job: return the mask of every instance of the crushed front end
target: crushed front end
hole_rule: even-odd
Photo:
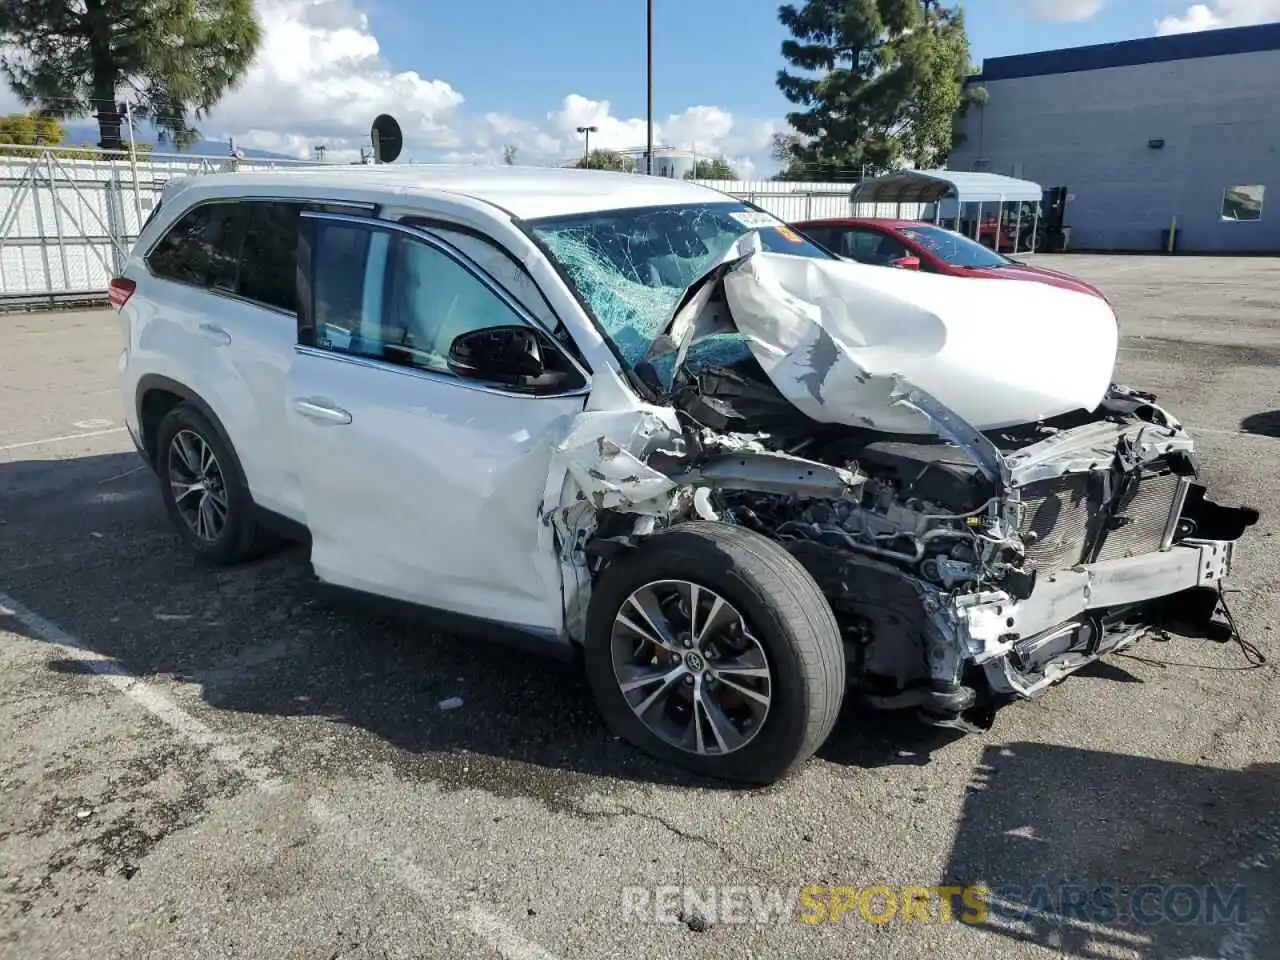
[[[759,384],[723,371],[702,376],[665,416],[642,414],[643,429],[617,430],[637,414],[587,414],[576,441],[564,447],[582,494],[551,513],[578,610],[585,611],[592,577],[616,550],[629,548],[657,529],[696,519],[742,525],[780,542],[810,571],[828,599],[843,630],[850,683],[866,703],[884,709],[915,709],[926,722],[965,729],[1001,700],[1032,697],[1087,664],[1165,628],[1186,632],[1207,627],[1242,534],[1259,518],[1256,510],[1215,505],[1197,480],[1192,438],[1147,395],[1113,387],[1100,409],[1001,431],[978,432],[927,395],[904,386],[895,400],[932,420],[938,436],[901,436],[811,423]],[[744,433],[743,410],[751,421],[771,423],[770,433]],[[599,427],[613,427],[610,439],[592,439]]]
[[[594,577],[613,556],[657,530],[694,519],[741,525],[783,544],[817,581],[842,627],[850,684],[873,707],[916,710],[928,722],[965,729],[999,700],[1034,697],[1068,674],[1157,630],[1203,630],[1212,618],[1240,536],[1259,519],[1257,510],[1217,506],[1198,481],[1191,436],[1149,395],[1108,384],[1116,343],[1114,316],[1102,300],[995,281],[987,295],[1036,300],[1058,320],[1037,319],[1039,334],[1078,344],[1048,387],[1038,383],[1032,354],[1022,364],[980,367],[991,330],[946,307],[979,281],[933,288],[939,278],[928,278],[920,294],[892,272],[749,255],[725,263],[687,293],[666,337],[654,346],[676,353],[675,372],[665,386],[652,367],[638,371],[644,409],[583,414],[558,452],[569,481],[550,485],[544,516],[555,531],[565,576],[568,629],[579,634]],[[725,333],[727,347],[708,349],[700,366],[683,363],[691,342]],[[920,376],[872,370],[887,358]],[[1079,345],[1084,316],[1092,333]]]
[[[895,437],[852,431],[805,453],[859,477],[856,494],[839,500],[728,491],[716,494],[723,520],[748,525],[783,542],[818,580],[844,627],[850,676],[869,703],[885,708],[915,708],[931,723],[967,727],[966,713],[1000,699],[1033,697],[1073,671],[1156,630],[1205,627],[1215,608],[1220,584],[1231,569],[1236,541],[1259,517],[1254,509],[1219,507],[1197,481],[1192,441],[1184,428],[1145,395],[1114,387],[1099,411],[986,434],[969,429],[929,397],[906,390],[899,399],[934,420],[941,438]]]

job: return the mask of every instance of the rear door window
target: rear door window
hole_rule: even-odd
[[[247,205],[250,209],[241,258],[238,293],[245,298],[292,313],[296,311],[296,258],[300,204],[287,202],[254,202]]]
[[[200,287],[210,286],[231,291],[236,288],[240,250],[243,241],[246,210],[239,203],[211,203],[198,206],[182,216],[157,244],[146,259],[154,274],[170,280]]]

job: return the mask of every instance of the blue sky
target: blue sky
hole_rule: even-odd
[[[610,101],[615,116],[642,117],[644,109],[644,0],[558,0],[553,4],[516,3],[511,0],[467,0],[461,3],[428,4],[418,0],[371,0],[364,6],[389,61],[447,80],[463,92],[472,108],[535,117],[572,92]],[[774,86],[775,72],[785,65],[778,48],[786,35],[776,16],[777,4],[766,0],[655,0],[655,112],[662,116],[698,104],[712,104],[739,116],[782,116],[790,107]],[[1035,0],[972,0],[964,5],[974,59],[1153,35],[1158,19],[1183,14],[1191,4],[1174,0],[1113,0],[1088,19],[1058,22],[1034,15]],[[1040,2],[1041,13],[1091,5]]]
[[[406,133],[405,159],[493,162],[513,147],[521,163],[567,162],[583,149],[577,126],[598,126],[591,145],[615,148],[641,147],[645,139],[645,0],[254,0],[263,31],[263,45],[247,77],[198,126],[210,140],[302,157],[323,143],[330,159],[355,159],[368,144],[369,123],[379,113],[392,112]],[[790,106],[775,88],[785,33],[777,19],[777,0],[655,0],[655,117],[658,142],[728,157],[744,177],[766,177],[777,168],[767,154],[771,134],[782,129]],[[1280,0],[971,0],[964,4],[974,60],[1039,50],[1144,37],[1160,32],[1240,25],[1280,19]],[[16,100],[0,87],[0,113],[17,108]]]

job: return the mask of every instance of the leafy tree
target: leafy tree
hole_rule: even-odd
[[[17,113],[0,117],[0,144],[30,147],[53,147],[62,143],[65,133],[62,126],[56,118],[44,116],[38,110],[27,113]],[[39,153],[39,149],[16,151],[5,149],[0,156],[9,155],[33,156]]]
[[[97,114],[101,148],[120,150],[122,118],[117,101],[123,97],[135,105],[136,117],[148,120],[181,147],[199,138],[199,132],[188,125],[189,114],[199,121],[246,72],[260,44],[260,30],[249,0],[0,0],[0,67],[20,99],[59,119]]]
[[[783,166],[780,172],[774,176],[774,180],[804,181],[807,177],[803,165],[797,158],[801,149],[806,143],[805,139],[793,131],[776,133],[771,136],[770,149],[770,157]]]
[[[959,122],[972,108],[983,109],[989,101],[989,91],[986,87],[976,83],[967,83],[961,90],[961,102],[956,117],[957,125],[954,133],[952,145],[953,149],[965,142],[967,136],[959,127]],[[977,68],[970,67],[970,75],[974,75],[979,72]]]
[[[793,36],[782,44],[782,54],[797,72],[780,71],[776,82],[786,98],[803,109],[787,114],[796,138],[776,141],[787,165],[782,175],[793,180],[800,171],[808,179],[849,179],[890,169],[905,161],[922,167],[938,163],[950,148],[969,53],[961,10],[942,6],[941,0],[807,0],[779,7],[779,19]]]
[[[503,146],[503,162],[507,165],[514,165],[519,147],[516,145],[508,144]]]
[[[902,41],[901,86],[905,107],[898,124],[891,128],[891,133],[900,140],[903,158],[918,169],[941,166],[952,147],[957,119],[965,103],[964,83],[969,71],[969,49],[962,10],[942,8],[938,3],[922,2],[925,28],[914,32]]]
[[[727,161],[723,156],[718,158],[697,160],[692,170],[686,175],[686,179],[717,180],[740,180],[738,173]]]
[[[17,113],[0,117],[0,144],[7,148],[0,151],[0,158],[7,156],[35,157],[47,148],[61,147],[65,139],[65,131],[61,123],[55,118],[47,116],[37,110],[26,113]],[[60,160],[81,159],[99,159],[104,156],[97,151],[90,150],[60,149],[55,156]],[[137,144],[137,155],[149,154],[152,149],[151,144]],[[121,156],[128,157],[127,149]],[[21,149],[8,149],[15,146]]]
[[[615,151],[602,149],[594,149],[590,154],[579,159],[575,165],[577,168],[617,171],[630,173],[635,171],[636,165],[634,160]]]

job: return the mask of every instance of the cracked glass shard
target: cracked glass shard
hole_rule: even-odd
[[[559,265],[590,310],[602,332],[630,373],[646,363],[660,382],[670,385],[677,365],[675,354],[686,340],[683,329],[672,330],[673,321],[711,270],[756,250],[781,250],[793,257],[829,258],[829,254],[786,228],[780,220],[735,201],[605,211],[535,220],[528,226]],[[685,315],[688,323],[698,325],[699,344],[688,358],[682,351],[678,362],[693,367],[725,365],[748,358],[747,347],[730,322],[708,323],[708,312],[697,308]],[[666,344],[654,351],[656,340]]]

